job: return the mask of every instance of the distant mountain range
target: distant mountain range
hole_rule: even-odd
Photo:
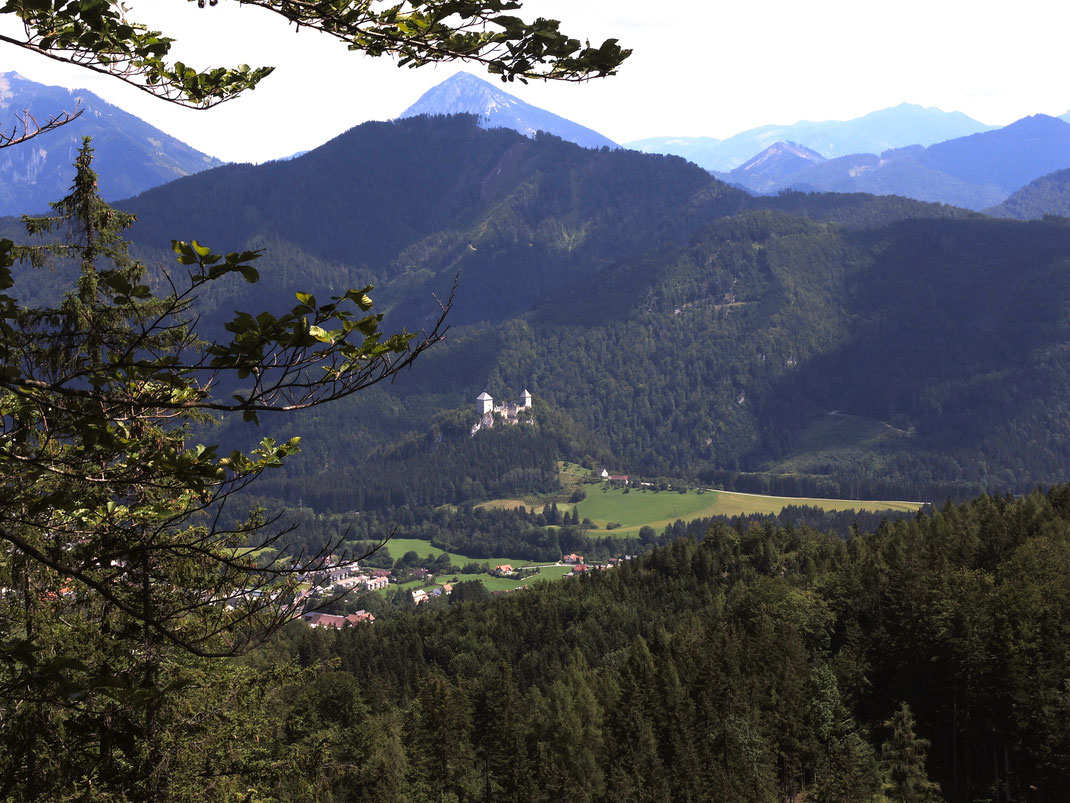
[[[876,154],[857,154],[828,160],[802,159],[783,143],[776,144],[740,168],[720,176],[753,192],[768,193],[788,188],[809,191],[859,192],[900,195],[926,201],[947,203],[978,211],[998,204],[1029,181],[1070,165],[1070,124],[1058,118],[1038,115],[1017,121],[1009,126],[923,147],[917,145]]]
[[[595,131],[552,113],[529,104],[502,90],[498,86],[465,72],[459,72],[427,92],[401,114],[400,118],[424,115],[475,114],[482,128],[508,128],[530,137],[541,130],[587,148],[619,147],[616,143]]]
[[[777,142],[725,176],[726,180],[756,192],[763,193],[776,190],[783,186],[784,182],[808,167],[825,163],[827,159],[819,153],[792,142]]]
[[[781,141],[794,143],[814,151],[829,159],[857,153],[880,153],[887,150],[912,145],[927,145],[993,129],[959,112],[951,112],[905,103],[898,106],[876,111],[861,117],[845,121],[802,121],[792,125],[767,125],[745,131],[723,140],[704,137],[656,137],[623,143],[625,147],[646,152],[681,156],[711,171],[726,172],[737,168],[771,145]]]
[[[9,132],[15,123],[15,115],[27,109],[41,120],[62,111],[72,111],[79,106],[84,110],[79,118],[55,130],[19,146],[0,150],[0,215],[45,212],[49,203],[67,194],[73,173],[71,164],[83,136],[92,136],[95,153],[95,167],[100,176],[100,189],[106,199],[115,200],[131,196],[174,179],[220,165],[220,161],[196,150],[134,116],[106,102],[87,90],[72,90],[35,83],[13,72],[0,74],[0,124]]]

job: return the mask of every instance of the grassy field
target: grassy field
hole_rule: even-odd
[[[431,545],[430,542],[418,539],[392,538],[386,544],[392,558],[396,560],[410,551],[415,551],[421,558],[430,557],[436,557],[445,551]],[[451,561],[455,565],[460,567],[470,562],[488,563],[492,568],[497,565],[508,564],[515,566],[522,566],[529,562],[520,558],[499,557],[482,559],[473,558],[455,553],[448,553]]]
[[[502,590],[511,590],[519,586],[532,584],[536,582],[550,580],[557,580],[572,571],[570,566],[549,566],[541,568],[538,574],[526,577],[522,580],[507,578],[492,577],[484,575],[459,575],[460,579],[477,579],[483,582],[489,591]]]
[[[504,509],[511,510],[521,506],[528,509],[532,506],[523,499],[513,498],[503,499],[492,500],[475,506],[475,507],[492,510],[495,509]]]
[[[584,467],[576,463],[571,463],[559,460],[558,465],[559,472],[565,473],[583,478],[590,476],[592,474],[592,470]]]
[[[577,505],[581,519],[590,518],[597,528],[591,534],[626,536],[636,534],[642,526],[649,526],[659,533],[676,519],[689,520],[720,515],[777,514],[787,505],[810,505],[833,511],[847,510],[890,511],[917,511],[923,503],[821,499],[765,496],[723,491],[690,492],[682,494],[670,491],[631,490],[628,494],[621,489],[593,489],[588,491],[588,497]],[[619,523],[621,527],[607,530],[605,526],[611,522]]]
[[[477,580],[483,583],[489,591],[512,590],[518,587],[544,581],[559,580],[571,571],[572,566],[546,566],[539,569],[539,574],[529,575],[522,579],[497,577],[483,574],[463,574],[457,573],[438,575],[431,584],[418,580],[413,580],[397,586],[391,585],[390,589],[399,588],[410,591],[423,587],[428,590],[438,585],[452,581],[455,576],[458,582],[469,580]]]
[[[619,523],[624,528],[633,527],[637,530],[641,526],[657,521],[669,523],[678,519],[690,519],[714,514],[705,511],[717,502],[717,494],[712,492],[700,494],[696,492],[681,494],[677,492],[665,491],[631,490],[627,494],[621,489],[612,489],[596,486],[588,486],[588,496],[577,505],[580,518],[589,518],[594,522],[603,526],[609,522]]]

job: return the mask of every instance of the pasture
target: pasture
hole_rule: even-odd
[[[386,544],[391,557],[396,560],[410,551],[415,551],[420,558],[437,557],[445,551],[435,547],[428,541],[410,538],[391,538]],[[508,564],[515,566],[525,566],[529,561],[513,557],[473,558],[456,553],[447,553],[452,563],[460,568],[469,562],[488,563],[492,569],[495,565]]]
[[[588,497],[577,505],[580,518],[589,518],[597,527],[591,534],[625,536],[636,535],[642,526],[649,526],[659,533],[668,525],[679,519],[685,521],[722,515],[776,514],[789,505],[812,506],[832,511],[854,510],[915,512],[922,506],[921,502],[828,499],[769,496],[714,490],[679,492],[630,489],[626,494],[624,489],[588,486]],[[611,530],[606,528],[610,522],[622,525]]]

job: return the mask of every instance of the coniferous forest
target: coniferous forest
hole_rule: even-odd
[[[169,766],[164,796],[296,800],[955,800],[1060,800],[1068,782],[1066,646],[1070,633],[1070,488],[1062,487],[1017,499],[985,497],[841,538],[804,525],[784,527],[761,522],[710,525],[701,539],[687,536],[616,568],[481,602],[477,580],[459,584],[451,597],[386,614],[372,625],[327,632],[295,623],[217,678],[192,680],[175,710],[162,710],[161,750]],[[5,788],[50,789],[82,774],[115,791],[139,788],[120,765],[101,763],[115,723],[101,716],[78,719],[76,733],[50,727],[25,728],[0,747]]]
[[[883,793],[891,800],[1058,800],[1070,781],[1066,647],[1070,613],[1070,490],[1062,487],[1016,499],[986,497],[842,539],[805,527],[713,525],[701,540],[686,537],[619,568],[486,603],[456,602],[337,634],[293,628],[273,648],[275,656],[318,667],[314,682],[280,708],[276,760],[320,750],[337,776],[302,779],[301,784],[328,784],[339,799],[662,800],[871,800]],[[386,761],[398,770],[390,779],[365,771]]]

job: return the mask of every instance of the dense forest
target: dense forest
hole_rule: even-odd
[[[1031,182],[1014,193],[1002,203],[987,210],[987,213],[997,217],[1006,217],[1020,219],[1038,219],[1050,215],[1066,217],[1070,214],[1070,169],[1064,169],[1050,173]]]
[[[176,799],[205,789],[217,799],[240,794],[251,800],[849,800],[1056,801],[1070,782],[1066,645],[1070,639],[1070,487],[1016,499],[986,497],[842,538],[809,528],[761,523],[712,524],[700,539],[685,537],[614,569],[482,601],[479,582],[460,582],[453,595],[343,632],[312,630],[298,623],[239,665],[187,682],[179,709],[160,709],[161,720],[183,722],[181,731],[163,730],[160,748],[168,758],[167,793]],[[122,782],[122,745],[107,741],[107,718],[83,721],[80,752],[44,761],[60,731],[31,729],[0,747],[0,780],[9,790],[26,781],[22,760],[35,751],[33,788],[46,791],[53,779],[91,772],[100,795]],[[106,747],[112,760],[98,766],[95,755]]]
[[[535,589],[489,603],[459,603],[336,635],[296,629],[273,648],[308,665],[333,658],[338,661],[281,708],[278,752],[321,750],[335,776],[302,779],[349,800],[384,794],[388,799],[737,800],[870,800],[883,790],[894,800],[1055,800],[1070,781],[1066,720],[1070,712],[1065,651],[1070,617],[1070,490],[1064,487],[1016,500],[988,497],[842,540],[805,527],[713,525],[702,540],[680,539],[642,560],[590,577]],[[366,766],[380,766],[392,755],[394,775],[369,774]]]

